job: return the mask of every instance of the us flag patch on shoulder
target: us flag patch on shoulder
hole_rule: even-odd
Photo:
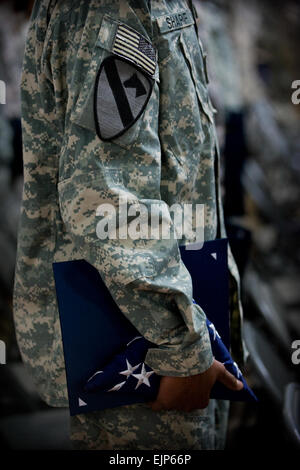
[[[134,63],[144,70],[148,75],[153,76],[156,69],[156,53],[154,48],[150,42],[140,34],[134,30],[123,24],[119,24],[117,29],[113,47],[113,53],[122,57]]]

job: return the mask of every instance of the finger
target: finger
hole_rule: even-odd
[[[240,381],[233,375],[229,372],[227,370],[224,366],[218,377],[218,380],[224,384],[225,386],[231,390],[235,391],[239,391],[243,389],[243,383]]]

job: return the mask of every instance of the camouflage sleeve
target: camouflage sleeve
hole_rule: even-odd
[[[190,276],[181,259],[168,206],[161,196],[160,190],[162,158],[158,128],[160,86],[159,79],[155,78],[152,94],[142,115],[123,135],[112,141],[102,141],[95,132],[94,111],[94,101],[95,81],[103,60],[112,53],[110,42],[117,21],[129,25],[133,30],[151,40],[141,18],[147,19],[147,10],[143,1],[134,3],[142,5],[138,14],[124,2],[90,2],[76,2],[67,14],[55,20],[47,45],[42,51],[42,69],[34,74],[30,71],[26,74],[31,96],[24,95],[23,117],[30,129],[26,134],[26,147],[32,151],[39,147],[39,161],[47,161],[50,167],[54,148],[59,157],[58,184],[56,189],[64,231],[57,234],[57,240],[69,240],[76,246],[76,257],[85,259],[97,269],[119,307],[140,333],[158,346],[149,350],[146,361],[157,373],[163,375],[188,376],[203,372],[211,366],[213,360],[204,312],[192,302],[192,285]],[[157,240],[142,236],[135,238],[121,230],[125,199],[134,225],[134,214],[138,214],[142,206],[148,210],[148,214],[160,215],[170,229],[171,236],[165,239],[160,234]],[[116,227],[106,218],[109,233],[103,234],[101,230],[105,208],[117,221]],[[38,106],[32,111],[32,96],[38,97]],[[41,186],[34,188],[36,195],[43,190],[44,180],[40,179]],[[149,217],[142,228],[150,231]],[[109,17],[105,15],[109,5]],[[54,134],[56,128],[58,133],[56,140]],[[39,171],[38,165],[34,171]]]

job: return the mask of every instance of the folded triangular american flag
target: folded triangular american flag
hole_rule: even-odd
[[[152,400],[156,397],[159,386],[160,378],[145,362],[145,358],[149,348],[154,346],[142,336],[137,336],[128,343],[125,349],[114,357],[109,364],[104,367],[103,370],[96,371],[87,381],[84,389],[89,392],[98,391],[115,392],[113,393],[124,392],[139,395],[148,400]],[[257,401],[256,396],[248,386],[237,364],[233,361],[229,352],[222,340],[213,323],[207,320],[207,325],[210,337],[213,355],[215,359],[224,364],[227,370],[239,380],[243,382],[244,388],[239,391],[231,391],[226,386],[219,382],[215,384],[211,392],[211,398],[217,398],[225,400],[242,401]]]
[[[53,267],[62,334],[68,389],[70,414],[74,415],[113,407],[154,400],[158,390],[160,378],[144,361],[149,348],[158,347],[145,339],[119,309],[101,278],[97,269],[84,260],[74,260],[53,263]],[[202,248],[194,251],[180,247],[182,259],[190,273],[192,278],[194,300],[206,313],[213,355],[219,361],[244,384],[244,388],[238,392],[229,391],[222,383],[216,383],[211,392],[211,397],[228,400],[256,400],[255,396],[246,383],[238,367],[232,359],[229,352],[230,344],[227,249],[227,239],[218,239],[205,242]]]

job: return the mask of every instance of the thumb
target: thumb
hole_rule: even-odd
[[[218,376],[218,380],[231,390],[235,391],[239,391],[243,389],[243,383],[240,381],[233,375],[223,366]]]

